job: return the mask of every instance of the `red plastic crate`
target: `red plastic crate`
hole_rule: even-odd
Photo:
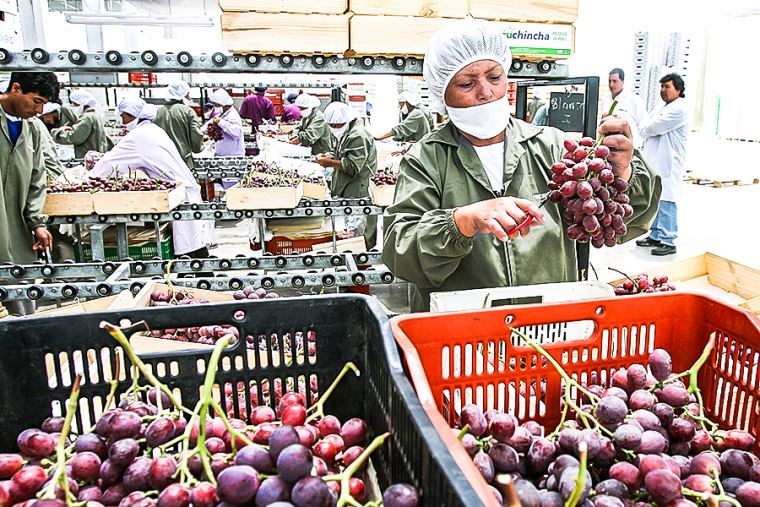
[[[319,238],[301,239],[292,239],[285,236],[274,236],[266,242],[266,251],[274,255],[288,255],[306,253],[311,253],[314,245],[328,241],[332,238],[332,234],[328,234]],[[257,250],[261,248],[260,243],[256,242],[251,242],[249,247],[253,250]]]
[[[678,292],[556,304],[514,306],[479,311],[401,316],[391,320],[393,334],[403,353],[411,380],[426,412],[462,469],[486,505],[497,505],[480,474],[450,428],[456,421],[461,405],[475,403],[485,410],[495,408],[509,411],[522,420],[532,419],[551,429],[560,421],[562,382],[558,373],[528,346],[514,345],[522,340],[510,332],[510,327],[518,328],[541,343],[568,373],[582,382],[590,382],[591,373],[597,374],[600,383],[606,384],[616,370],[634,363],[644,363],[653,348],[665,348],[673,356],[673,372],[685,371],[695,362],[711,339],[716,340],[710,358],[700,371],[699,382],[708,416],[723,428],[736,427],[760,436],[760,390],[758,378],[760,359],[760,320],[750,312],[701,295]]]

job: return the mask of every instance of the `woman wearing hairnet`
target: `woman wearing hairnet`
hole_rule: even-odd
[[[385,134],[375,137],[376,140],[382,140],[391,137],[396,141],[417,142],[430,132],[433,127],[433,121],[431,113],[422,105],[419,96],[411,92],[404,92],[400,93],[398,99],[401,109],[401,113],[405,116],[402,122]]]
[[[194,168],[193,153],[199,153],[203,146],[203,133],[201,129],[201,120],[192,108],[188,105],[190,88],[188,84],[183,81],[179,81],[168,85],[166,103],[159,108],[154,123],[163,129],[173,142],[188,168]]]
[[[293,133],[294,137],[291,141],[291,144],[302,145],[311,148],[313,155],[322,154],[328,152],[331,148],[332,144],[329,127],[325,121],[323,113],[319,108],[321,104],[320,100],[316,97],[306,93],[303,93],[296,98],[295,104],[301,112],[302,118],[298,126]]]
[[[200,187],[165,131],[153,123],[156,116],[156,108],[139,97],[123,98],[118,107],[118,111],[128,132],[120,142],[100,159],[88,175],[92,177],[106,177],[127,173],[131,170],[140,169],[149,177],[184,183],[187,203],[202,203]],[[173,221],[172,225],[174,252],[176,256],[187,255],[194,258],[204,258],[210,256],[203,240],[203,226],[201,221]]]
[[[376,171],[377,167],[377,154],[374,140],[370,133],[356,120],[356,114],[345,104],[341,102],[332,102],[325,110],[325,119],[335,140],[335,146],[331,153],[317,157],[317,163],[324,167],[333,169],[330,191],[334,197],[357,198],[369,196],[369,180]],[[377,221],[376,216],[367,216],[364,234],[367,250],[374,248],[377,238]]]
[[[463,20],[446,26],[433,35],[426,54],[423,73],[438,111],[447,111],[450,121],[413,146],[402,160],[393,205],[386,210],[383,261],[395,275],[413,283],[416,287],[411,311],[427,311],[431,292],[570,281],[579,280],[575,243],[566,238],[559,207],[549,202],[542,210],[530,199],[534,194],[548,192],[552,162],[559,160],[564,152],[564,133],[554,128],[542,128],[511,118],[508,104],[506,71],[510,68],[511,56],[506,37],[483,21]],[[615,173],[630,183],[629,197],[635,213],[627,220],[629,232],[624,241],[646,232],[655,215],[660,189],[659,181],[643,159],[633,149],[630,129],[624,120],[610,118],[602,123],[599,131],[607,135],[603,143],[612,150],[609,159]],[[510,237],[509,232],[529,215],[535,218],[534,225],[521,231],[520,237]]]
[[[242,124],[242,120],[238,112],[233,106],[233,99],[224,89],[217,89],[210,95],[209,100],[213,104],[215,116],[205,124],[203,125],[202,130],[205,135],[211,122],[215,124],[222,130],[223,138],[215,143],[215,154],[218,156],[245,156],[245,148]]]
[[[51,133],[53,140],[60,144],[73,145],[76,158],[83,158],[88,151],[95,151],[103,153],[113,146],[105,131],[103,120],[96,110],[98,102],[90,92],[80,90],[72,93],[69,98],[72,104],[76,107],[76,111],[79,117],[74,125],[54,129]]]

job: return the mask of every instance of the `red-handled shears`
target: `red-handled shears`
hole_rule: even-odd
[[[535,216],[528,214],[527,218],[525,219],[519,224],[514,228],[508,232],[508,236],[512,237],[517,235],[520,231],[535,221]],[[545,192],[547,193],[535,194],[533,195],[533,199],[537,201],[539,209],[544,206],[549,199],[550,192]]]

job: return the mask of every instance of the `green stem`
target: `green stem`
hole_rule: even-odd
[[[351,463],[344,471],[339,474],[331,475],[323,477],[323,481],[340,481],[341,485],[341,492],[337,503],[337,507],[342,507],[346,505],[351,505],[355,507],[362,507],[362,505],[350,496],[350,480],[374,451],[384,443],[390,433],[385,433],[377,437],[371,443],[354,462]]]
[[[470,428],[468,424],[465,424],[465,426],[463,426],[457,437],[457,439],[461,442],[464,437],[468,432]]]
[[[253,445],[253,442],[243,434],[238,431],[232,427],[226,414],[221,408],[217,401],[212,399],[212,407],[218,414],[230,435],[233,449],[233,455],[237,454],[236,443],[238,439],[243,441],[247,445]]]
[[[582,441],[578,445],[580,457],[580,464],[575,486],[575,487],[570,497],[565,504],[565,507],[574,507],[578,504],[585,489],[587,464],[587,457],[588,451],[586,442]]]
[[[146,379],[156,390],[164,392],[169,398],[172,403],[178,410],[191,414],[191,412],[184,407],[167,386],[159,382],[137,355],[120,327],[114,325],[104,321],[100,323],[100,327],[107,330],[111,335],[123,348],[125,353]]]
[[[742,504],[735,499],[722,493],[717,495],[710,493],[705,493],[688,489],[689,488],[682,488],[681,492],[683,496],[690,496],[699,499],[712,505],[719,505],[724,502],[738,507],[742,507]]]
[[[631,278],[628,274],[622,271],[615,268],[609,267],[607,268],[622,275],[634,284],[634,286],[638,291],[638,285],[636,281]]]
[[[56,447],[56,460],[53,474],[47,487],[38,494],[39,499],[56,499],[56,486],[60,486],[64,493],[65,502],[68,504],[76,500],[75,496],[69,490],[66,473],[66,463],[67,459],[66,448],[66,442],[70,433],[72,421],[77,408],[77,404],[80,392],[80,384],[82,375],[78,374],[75,378],[70,396],[66,405],[66,414],[61,432]]]
[[[603,140],[605,139],[606,135],[602,134],[597,139],[592,147],[592,151],[594,151],[596,147],[597,147],[602,144]],[[619,101],[615,100],[614,100],[608,112],[608,115],[612,115]]]
[[[315,411],[306,420],[306,424],[318,418],[324,417],[324,404],[349,370],[353,371],[356,376],[360,376],[360,372],[356,366],[351,362],[347,362],[336,378],[327,390],[320,396],[318,401],[313,406],[309,408],[307,412]]]

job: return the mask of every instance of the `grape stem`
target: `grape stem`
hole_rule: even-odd
[[[373,452],[382,445],[391,434],[387,432],[377,437],[376,437],[357,459],[342,472],[340,474],[330,475],[323,477],[323,481],[340,481],[341,487],[341,492],[337,502],[337,507],[342,507],[349,505],[356,507],[365,507],[353,498],[350,493],[350,480],[366,461]]]
[[[469,431],[470,427],[468,424],[465,424],[460,431],[457,437],[457,439],[461,442],[464,437],[467,433]]]
[[[735,499],[723,493],[717,495],[710,493],[705,493],[688,489],[682,487],[681,493],[685,496],[689,496],[697,498],[705,502],[709,505],[713,505],[717,506],[724,502],[737,507],[742,507],[742,504]]]
[[[39,499],[56,499],[56,487],[60,486],[64,494],[65,501],[68,505],[76,499],[69,489],[66,472],[66,463],[67,459],[66,446],[66,442],[70,433],[72,421],[77,408],[77,404],[80,392],[80,384],[82,375],[78,374],[75,378],[69,398],[66,405],[66,414],[61,432],[56,447],[56,460],[53,473],[51,479],[48,484],[38,495]]]
[[[609,267],[607,268],[610,270],[616,272],[622,275],[626,278],[631,282],[632,282],[634,286],[638,291],[638,285],[636,281],[631,278],[628,274],[622,271],[615,268]]]
[[[590,151],[595,151],[596,148],[600,145],[601,145],[606,136],[607,135],[601,134],[597,139],[592,147]],[[611,116],[617,106],[618,102],[617,100],[614,100],[608,112],[608,115]]]
[[[587,458],[588,452],[587,444],[584,440],[578,443],[578,447],[580,462],[578,474],[576,478],[575,488],[565,504],[565,507],[574,507],[578,504],[585,489],[586,485]]]
[[[177,399],[172,391],[166,386],[158,381],[152,373],[147,368],[145,364],[137,355],[121,328],[102,320],[100,327],[107,330],[111,335],[123,348],[133,365],[137,367],[140,372],[146,379],[157,391],[161,391],[165,393],[173,404],[178,410],[190,413]]]
[[[314,405],[307,410],[307,413],[314,411],[306,420],[305,425],[316,419],[324,417],[324,405],[327,400],[343,378],[348,372],[350,370],[354,372],[355,376],[360,376],[360,372],[353,362],[347,362],[341,371],[329,387]]]
[[[575,403],[571,396],[571,387],[574,387],[588,397],[592,404],[599,402],[599,397],[595,395],[586,389],[566,373],[559,363],[539,344],[517,329],[511,326],[510,330],[515,334],[527,342],[529,346],[543,356],[554,368],[560,375],[566,384],[564,396],[565,407],[563,410],[562,417],[554,432],[547,437],[554,440],[561,430],[566,418],[568,406],[574,410],[578,415],[583,423],[587,428],[592,429],[589,421],[593,422],[595,429],[605,432],[609,436],[613,436],[613,433],[599,423],[594,417],[587,413]]]

